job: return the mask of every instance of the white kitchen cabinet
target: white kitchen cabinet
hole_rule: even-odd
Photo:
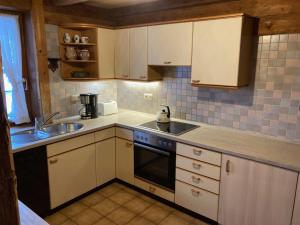
[[[134,184],[134,159],[133,142],[124,139],[118,138],[116,138],[116,177],[128,183],[133,184]]]
[[[97,182],[97,186],[99,186],[115,178],[116,175],[115,170],[115,156],[116,158],[115,149],[115,139],[114,137],[102,141],[97,143],[96,144],[96,166]]]
[[[185,23],[179,23],[151,26],[148,27],[148,65],[169,66],[191,66],[192,46],[192,38],[193,26],[191,22]]]
[[[121,79],[129,79],[129,71],[130,73],[129,66],[129,29],[120,29],[115,31],[116,38],[115,47],[115,77]]]
[[[300,225],[300,183],[299,185],[300,181],[298,176],[298,182],[296,196],[294,210],[292,222],[292,225]]]
[[[268,224],[277,225],[288,225],[291,223],[295,194],[298,174],[295,172],[280,168],[248,160],[226,155],[223,155],[222,162],[221,182],[220,189],[219,218],[218,221],[221,225],[264,225]]]
[[[115,52],[114,54],[115,48],[115,31],[110,29],[100,28],[97,29],[98,35],[98,67],[99,75],[100,79],[107,79],[114,78],[115,74]]]
[[[147,44],[148,36],[147,27],[137,27],[139,28],[134,28],[130,29],[130,79],[139,80],[147,80],[148,74],[148,48]]]
[[[77,197],[91,190],[96,187],[95,155],[95,146],[96,145],[93,144],[73,150],[68,152],[48,158],[48,171],[49,175],[50,197],[51,209],[55,208],[60,205]]]
[[[253,31],[253,19],[245,16],[237,16],[237,17],[199,21],[194,23],[193,38],[192,73],[192,84],[197,85],[224,86],[235,87],[248,85],[252,66],[253,68],[252,58],[254,38]]]

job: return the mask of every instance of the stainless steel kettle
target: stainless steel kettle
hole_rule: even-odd
[[[156,120],[159,123],[169,123],[170,121],[170,110],[169,106],[163,105],[161,105],[161,110],[157,113]]]

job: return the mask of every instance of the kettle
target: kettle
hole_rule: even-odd
[[[160,105],[162,106],[161,110],[157,113],[156,121],[159,123],[169,123],[170,121],[170,110],[169,106],[164,105]]]

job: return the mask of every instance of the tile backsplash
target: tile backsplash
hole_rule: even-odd
[[[62,111],[64,116],[77,115],[80,103],[71,103],[70,95],[86,92],[95,92],[100,94],[100,100],[106,100],[113,99],[118,101],[118,107],[150,113],[156,113],[159,109],[160,104],[170,105],[173,117],[195,121],[264,134],[296,141],[300,141],[300,34],[284,34],[259,37],[255,74],[251,83],[248,87],[232,90],[198,87],[192,87],[190,83],[191,77],[191,67],[175,67],[165,68],[163,81],[147,83],[115,80],[94,82],[64,82],[59,75],[59,70],[54,73],[50,72],[50,82],[52,106],[52,111]],[[48,44],[48,50],[51,54],[55,54],[55,29],[53,25],[46,25]],[[151,101],[144,99],[144,93],[151,93],[153,96]]]

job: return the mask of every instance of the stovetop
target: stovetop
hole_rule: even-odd
[[[170,134],[175,135],[177,136],[192,130],[198,128],[199,126],[191,124],[174,121],[172,121],[169,123],[159,123],[155,121],[152,121],[139,125],[141,127],[148,128],[153,130],[162,132]]]

